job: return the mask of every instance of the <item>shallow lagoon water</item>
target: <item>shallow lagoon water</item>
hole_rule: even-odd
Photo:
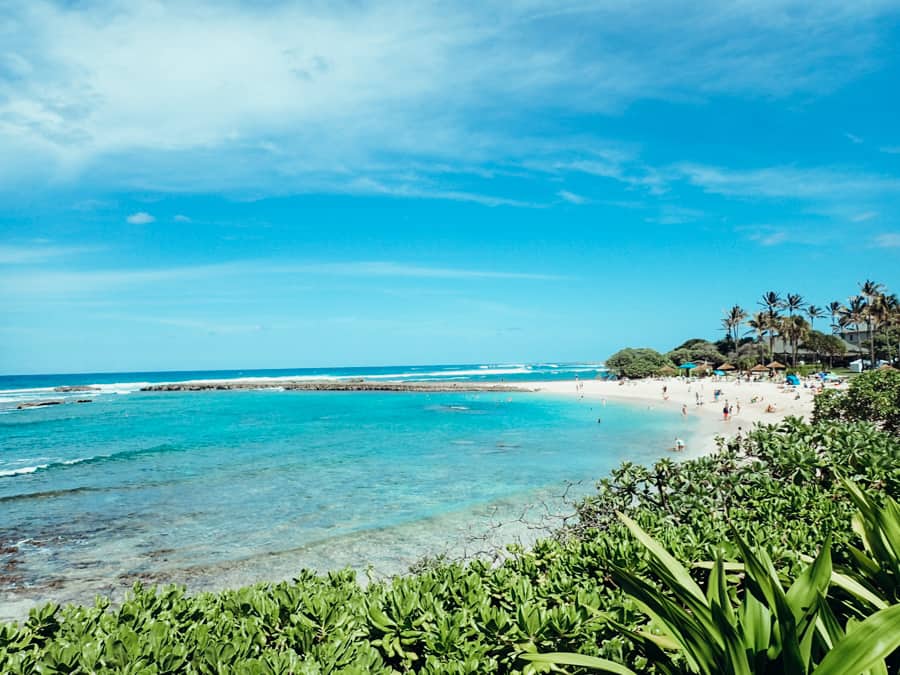
[[[36,601],[89,601],[96,592],[117,594],[136,580],[185,583],[192,591],[290,577],[303,567],[324,570],[348,565],[383,575],[400,573],[422,556],[479,549],[482,535],[528,538],[533,532],[513,525],[528,505],[557,498],[571,481],[578,483],[571,494],[583,494],[620,461],[649,462],[666,453],[675,432],[690,433],[692,423],[677,414],[633,406],[535,394],[454,394],[267,391],[140,393],[99,397],[89,405],[72,404],[10,412],[0,417],[0,614],[11,618]]]

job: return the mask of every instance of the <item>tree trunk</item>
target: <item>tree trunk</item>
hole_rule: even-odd
[[[875,368],[874,342],[874,332],[872,323],[870,318],[868,318],[866,323],[869,336],[870,368]]]

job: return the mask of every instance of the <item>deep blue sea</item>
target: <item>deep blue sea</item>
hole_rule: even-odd
[[[539,380],[597,376],[599,367],[591,364],[477,365],[314,370],[135,373],[0,377],[0,618],[20,617],[29,605],[43,601],[90,601],[95,593],[119,593],[136,581],[185,583],[194,591],[294,576],[302,567],[325,570],[349,565],[379,576],[402,572],[424,555],[469,553],[536,535],[519,518],[535,524],[545,509],[565,509],[558,498],[572,481],[571,495],[583,494],[621,460],[648,462],[664,454],[674,434],[689,432],[678,413],[536,393],[454,393],[296,392],[271,390],[140,393],[140,383],[250,377],[365,378],[391,380]],[[19,402],[64,399],[65,405],[17,410]],[[99,392],[53,393],[54,386],[97,385]]]

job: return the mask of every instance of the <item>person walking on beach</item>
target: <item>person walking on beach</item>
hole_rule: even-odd
[[[729,417],[729,407],[727,403],[726,403],[722,410],[723,414],[724,421],[728,421]]]
[[[686,404],[683,404],[681,413],[683,417],[686,417],[688,413],[687,406]]]

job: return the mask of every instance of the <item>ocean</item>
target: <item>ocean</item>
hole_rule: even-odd
[[[596,480],[622,461],[650,462],[666,453],[674,433],[691,433],[676,411],[649,411],[643,406],[533,393],[296,392],[276,390],[140,392],[143,383],[269,377],[296,378],[505,382],[596,377],[603,370],[595,364],[478,364],[459,366],[93,374],[0,377],[0,618],[20,618],[31,605],[45,601],[90,602],[96,593],[119,595],[135,581],[186,584],[193,592],[294,577],[302,567],[323,571],[347,566],[378,577],[402,573],[425,555],[458,557],[500,549],[504,543],[528,542],[570,508],[561,497],[587,495]],[[18,404],[50,399],[67,401],[62,405],[17,409]],[[93,386],[90,392],[53,392],[58,386]]]

